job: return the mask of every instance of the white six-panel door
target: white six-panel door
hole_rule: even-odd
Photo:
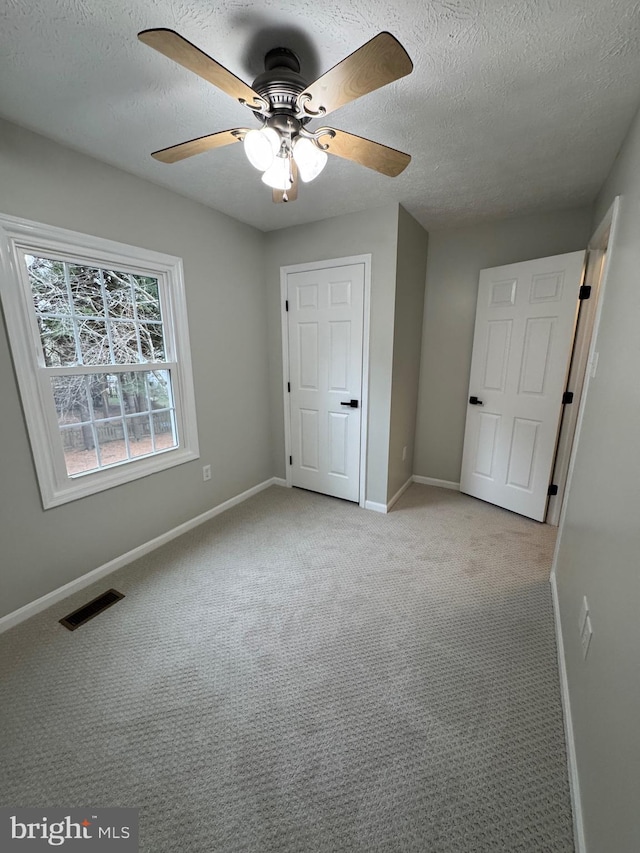
[[[364,263],[287,273],[290,429],[292,485],[358,502],[359,498],[364,300]]]
[[[573,336],[585,252],[576,252],[481,271],[480,276],[461,477],[461,491],[540,521],[544,519]]]

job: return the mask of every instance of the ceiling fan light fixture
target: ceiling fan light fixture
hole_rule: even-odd
[[[266,128],[250,130],[244,137],[244,147],[245,153],[250,163],[258,170],[264,172],[272,166],[280,148],[280,138],[277,132],[273,128],[266,127]]]
[[[306,183],[315,179],[321,172],[324,168],[328,159],[326,152],[320,149],[314,142],[305,137],[301,137],[296,140],[293,150],[293,157],[298,167],[301,180]]]
[[[284,191],[288,190],[292,187],[291,173],[291,169],[289,157],[276,157],[272,165],[266,170],[262,176],[262,181],[273,189]]]

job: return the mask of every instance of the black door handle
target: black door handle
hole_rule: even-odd
[[[341,406],[344,406],[354,408],[358,408],[359,404],[359,401],[353,399],[347,402],[341,402]]]
[[[483,401],[479,400],[476,396],[471,396],[469,399],[469,403],[473,405],[483,405]]]

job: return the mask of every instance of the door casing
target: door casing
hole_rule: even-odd
[[[616,196],[607,212],[589,240],[587,251],[605,253],[604,260],[600,267],[598,285],[593,295],[596,301],[592,317],[589,324],[587,341],[582,342],[579,369],[581,373],[580,394],[574,398],[572,418],[562,419],[553,472],[553,482],[559,485],[558,495],[549,499],[546,522],[554,526],[561,527],[564,516],[565,499],[568,492],[581,427],[586,396],[590,380],[596,374],[598,355],[595,351],[595,342],[599,326],[603,299],[611,255],[611,249],[618,220],[620,201],[620,196]]]
[[[285,454],[286,485],[291,488],[292,480],[289,459],[291,452],[291,422],[290,395],[288,391],[289,373],[289,353],[288,324],[286,308],[287,290],[287,276],[292,273],[302,272],[358,264],[364,264],[364,296],[363,331],[361,417],[360,442],[360,476],[358,505],[364,508],[366,496],[368,420],[369,402],[369,368],[370,334],[371,280],[372,254],[358,255],[284,266],[280,267],[281,297],[281,327],[282,349]]]

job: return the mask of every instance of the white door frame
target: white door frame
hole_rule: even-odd
[[[597,330],[601,300],[608,264],[608,249],[611,243],[611,236],[617,219],[619,202],[617,196],[588,242],[585,274],[585,283],[590,275],[591,254],[598,251],[606,253],[591,294],[595,303],[584,321],[581,315],[584,306],[581,307],[574,339],[568,381],[567,390],[574,391],[576,385],[578,390],[568,413],[565,406],[562,415],[551,482],[558,484],[558,494],[549,498],[545,522],[554,526],[558,526],[567,486],[572,447],[577,440],[577,426],[582,398],[587,388],[587,376],[593,369],[591,362],[591,345]]]
[[[617,195],[589,241],[588,250],[601,249],[607,251],[600,275],[600,283],[597,295],[597,304],[593,323],[585,373],[573,438],[565,452],[569,454],[568,463],[565,456],[561,459],[556,459],[554,469],[560,464],[567,464],[567,473],[562,494],[557,537],[552,567],[552,578],[555,578],[555,568],[563,531],[566,501],[570,488],[583,419],[590,381],[596,374],[598,354],[595,350],[595,346],[600,322],[604,295],[606,288],[611,256],[618,220],[620,201],[620,196]]]
[[[360,457],[359,507],[364,507],[366,492],[367,458],[369,365],[370,335],[371,277],[372,254],[359,255],[284,266],[280,267],[281,295],[281,322],[285,450],[286,486],[292,487],[291,468],[289,464],[289,458],[291,454],[291,424],[290,395],[288,391],[289,346],[288,335],[288,319],[285,304],[287,297],[287,276],[291,273],[304,272],[327,268],[364,264],[364,306],[363,329],[362,374]]]

